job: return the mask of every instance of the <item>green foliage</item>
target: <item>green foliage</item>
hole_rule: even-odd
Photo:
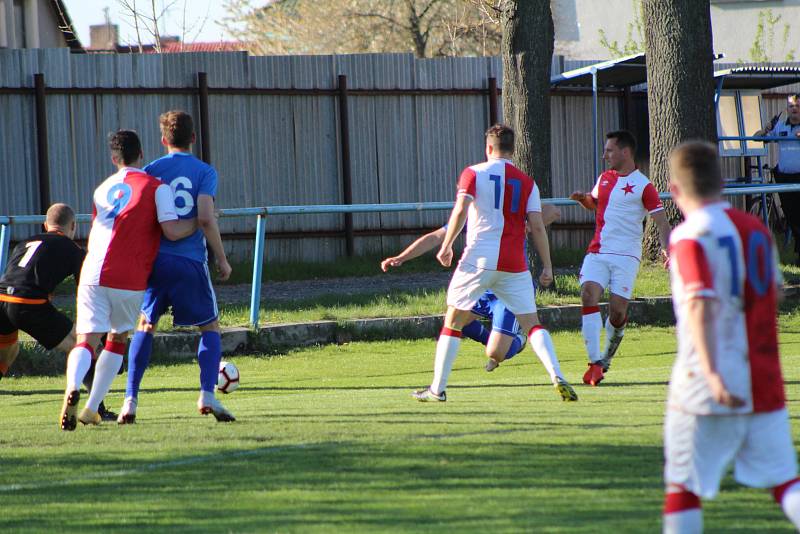
[[[600,42],[601,46],[608,50],[612,58],[619,58],[640,53],[645,51],[644,22],[644,18],[642,0],[631,0],[631,11],[634,16],[633,21],[628,23],[626,41],[621,45],[617,40],[610,41],[604,29],[599,29]]]
[[[580,402],[567,404],[557,398],[542,367],[529,349],[490,374],[483,371],[483,348],[469,340],[462,343],[445,404],[419,404],[409,398],[410,391],[430,382],[434,341],[362,343],[299,350],[287,356],[234,358],[243,375],[240,390],[221,399],[239,418],[234,424],[220,424],[196,414],[197,364],[152,367],[144,379],[136,425],[120,427],[110,422],[64,434],[56,427],[64,383],[62,378],[5,379],[0,383],[2,463],[0,493],[6,513],[0,516],[0,532],[31,532],[423,532],[654,532],[660,529],[663,483],[662,425],[667,382],[676,347],[673,329],[631,326],[602,387],[576,386]],[[704,503],[704,523],[708,532],[787,532],[791,526],[766,491],[739,487],[729,476],[718,499]],[[788,349],[800,342],[800,317],[781,318],[788,398],[800,396],[800,356]],[[579,332],[554,333],[554,340],[566,377],[577,384],[587,364]],[[107,401],[118,409],[123,399],[123,377],[118,377]],[[794,439],[800,439],[800,426],[794,425]]]
[[[776,29],[783,18],[782,15],[775,15],[771,9],[768,9],[759,11],[755,38],[750,50],[750,62],[763,63],[775,61],[775,37]],[[789,41],[790,33],[790,27],[789,23],[784,23],[782,29],[781,48],[785,50]],[[790,48],[781,61],[793,61],[795,57],[795,48]]]

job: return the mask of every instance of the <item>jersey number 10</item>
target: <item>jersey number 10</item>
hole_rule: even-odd
[[[746,278],[750,283],[757,296],[762,297],[768,292],[772,279],[773,272],[770,260],[771,254],[768,237],[762,232],[754,230],[749,236],[747,244],[747,251],[745,255],[746,265]],[[732,236],[725,236],[717,239],[719,246],[727,249],[731,267],[731,277],[732,283],[731,296],[740,296],[740,288],[736,244]]]

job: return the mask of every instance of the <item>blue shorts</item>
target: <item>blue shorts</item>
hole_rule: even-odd
[[[503,303],[491,292],[487,291],[478,301],[471,310],[472,313],[486,319],[491,319],[492,323],[492,330],[510,336],[515,336],[519,331],[519,325],[513,313],[509,311]]]
[[[170,254],[160,253],[155,260],[143,301],[141,311],[150,324],[155,324],[171,305],[173,316],[173,324],[177,326],[202,326],[215,320],[218,316],[217,304],[207,264],[181,256]]]

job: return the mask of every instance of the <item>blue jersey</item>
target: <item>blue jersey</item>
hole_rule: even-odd
[[[145,167],[144,171],[153,176],[157,177],[170,186],[173,191],[175,198],[176,211],[180,219],[188,219],[197,217],[197,200],[199,195],[204,194],[212,197],[216,196],[217,182],[217,173],[213,167],[203,162],[190,153],[176,152],[164,156],[152,162]],[[206,243],[203,232],[198,229],[194,234],[175,242],[162,237],[159,252],[182,256],[197,261],[205,262],[207,258]]]

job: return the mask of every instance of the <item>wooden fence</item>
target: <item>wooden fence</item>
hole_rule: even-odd
[[[157,116],[168,109],[184,109],[194,116],[198,133],[195,154],[217,167],[220,178],[217,202],[220,207],[247,207],[269,205],[414,202],[452,200],[456,178],[463,167],[483,159],[483,131],[503,113],[497,88],[503,86],[500,58],[417,59],[407,54],[272,57],[250,56],[242,52],[147,55],[72,55],[61,49],[0,51],[0,214],[33,214],[55,201],[67,202],[81,212],[89,212],[92,188],[113,171],[106,147],[107,134],[122,127],[139,131],[147,161],[162,155]],[[446,213],[420,213],[290,216],[272,217],[267,224],[267,261],[330,261],[347,254],[390,254],[425,230],[443,224]],[[566,196],[575,189],[588,189],[592,184],[591,98],[586,92],[554,91],[551,97],[553,196]],[[644,93],[634,93],[633,111],[617,91],[602,91],[599,100],[599,138],[604,131],[630,125],[630,120],[644,120]],[[553,235],[554,247],[582,248],[589,239],[593,220],[577,208],[567,208]],[[254,220],[232,219],[222,224],[231,253],[242,260],[250,254]],[[13,238],[18,240],[34,229],[15,228]],[[566,62],[565,70],[583,65]]]

